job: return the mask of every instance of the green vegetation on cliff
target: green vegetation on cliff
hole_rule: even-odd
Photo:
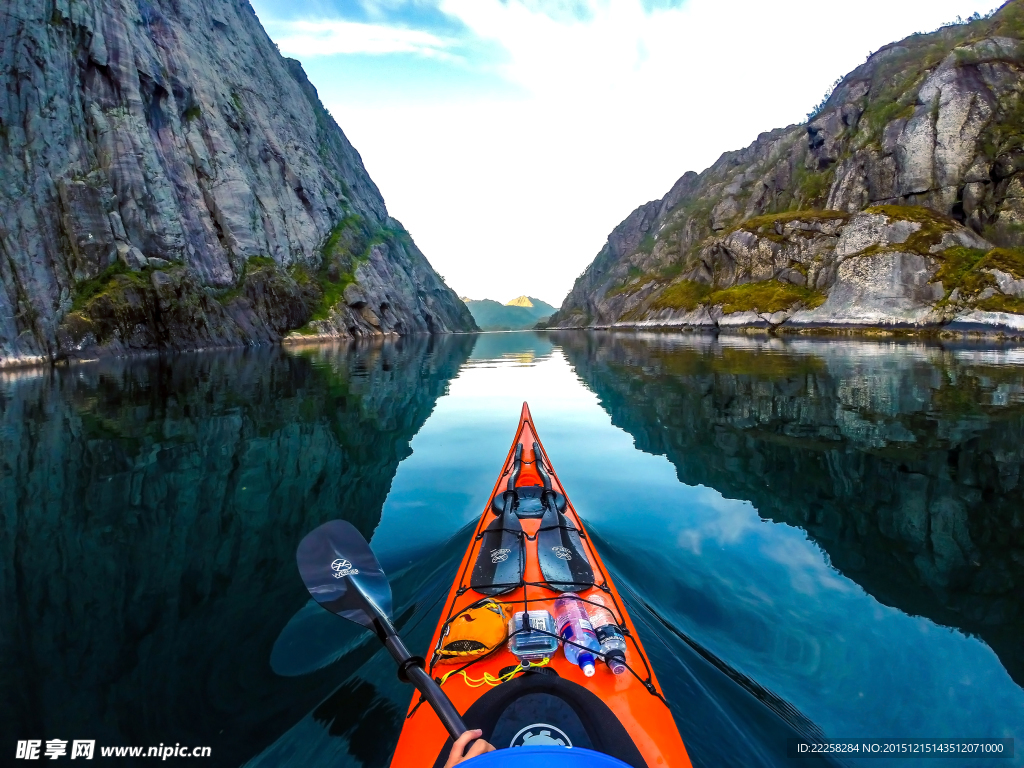
[[[796,222],[810,222],[828,220],[844,222],[849,219],[849,214],[842,211],[819,209],[803,209],[774,213],[765,214],[749,218],[738,224],[726,233],[741,229],[768,236],[774,235],[779,236],[774,229]]]
[[[359,265],[368,260],[372,246],[386,242],[387,236],[395,234],[388,229],[371,227],[363,216],[348,212],[333,229],[321,249],[321,265],[319,270],[312,274],[304,267],[293,268],[292,275],[300,285],[315,285],[319,293],[319,298],[312,310],[308,322],[296,331],[302,335],[312,335],[319,332],[313,323],[328,320],[336,307],[343,299],[345,288],[356,282],[355,272]]]
[[[900,205],[880,205],[867,208],[864,213],[884,215],[892,221],[903,221],[918,224],[919,228],[903,243],[897,243],[887,246],[887,250],[897,250],[914,253],[924,256],[935,256],[935,247],[941,244],[945,235],[956,230],[959,224],[950,217],[925,207]]]
[[[650,306],[654,309],[677,309],[690,311],[707,302],[708,297],[713,288],[707,284],[690,280],[682,280],[667,287],[654,301]]]
[[[132,272],[121,260],[116,262],[94,278],[77,283],[73,295],[72,312],[80,313],[102,296],[107,296],[114,300],[118,300],[125,287],[132,286],[142,287],[148,285],[148,268],[140,272]]]
[[[818,306],[826,299],[823,295],[810,289],[774,280],[740,284],[714,291],[710,285],[684,279],[667,287],[650,306],[654,309],[694,310],[699,306],[721,306],[726,314],[737,312],[752,311],[762,313],[772,313],[790,309],[797,305],[813,308]]]
[[[942,282],[945,294],[941,304],[974,300],[974,306],[980,310],[1024,314],[1024,299],[998,292],[998,282],[989,270],[996,270],[1006,273],[1016,280],[1024,280],[1024,250],[998,248],[989,250],[961,247],[945,249],[937,255],[941,258],[940,267],[933,280]]]
[[[764,313],[772,313],[790,309],[799,304],[812,308],[819,306],[826,299],[823,295],[800,286],[780,282],[775,279],[756,283],[739,284],[713,293],[708,297],[709,302],[722,305],[725,313],[753,311]]]

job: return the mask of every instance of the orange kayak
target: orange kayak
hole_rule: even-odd
[[[565,493],[540,442],[528,406],[524,403],[514,442],[458,570],[427,655],[427,669],[461,713],[467,727],[483,729],[483,737],[497,749],[551,745],[581,747],[608,754],[636,768],[687,768],[692,764],[635,627],[582,522]],[[613,675],[610,654],[594,652],[596,669],[587,670],[567,658],[567,651],[586,651],[576,642],[563,643],[548,659],[522,661],[509,650],[504,628],[499,642],[493,635],[496,622],[480,611],[505,611],[501,623],[517,636],[517,612],[547,612],[559,617],[556,601],[562,594],[577,595],[568,602],[585,605],[592,616],[604,606],[624,638],[626,671]],[[415,693],[391,764],[392,768],[442,768],[452,745],[447,732],[431,708]],[[472,632],[486,623],[493,634],[472,639]],[[464,639],[452,643],[456,626]]]

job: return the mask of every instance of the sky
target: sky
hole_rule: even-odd
[[[323,101],[361,155],[392,216],[401,221],[438,272],[460,296],[505,302],[524,293],[557,306],[604,244],[611,230],[642,203],[662,197],[685,171],[703,171],[724,152],[745,147],[762,132],[803,121],[831,85],[883,45],[996,6],[992,0],[568,0],[250,0],[261,21],[283,54],[300,60]]]

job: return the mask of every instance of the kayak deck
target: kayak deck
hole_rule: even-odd
[[[441,619],[431,641],[427,670],[438,681],[459,712],[479,715],[488,708],[483,696],[507,686],[505,697],[529,694],[544,675],[547,685],[557,685],[571,692],[583,688],[606,706],[596,703],[591,706],[604,712],[604,722],[598,716],[595,728],[610,734],[618,728],[607,715],[609,710],[635,746],[634,759],[625,758],[629,764],[644,763],[650,768],[659,766],[690,767],[688,755],[633,623],[619,595],[541,445],[528,408],[524,403],[517,433],[502,470],[459,567],[458,576],[446,600]],[[459,663],[441,663],[436,651],[452,619],[488,600],[488,596],[470,587],[485,528],[498,517],[492,509],[493,500],[502,498],[511,474],[516,488],[539,486],[544,482],[533,447],[538,444],[552,490],[565,496],[564,519],[578,530],[581,550],[593,569],[593,586],[576,584],[572,587],[584,602],[599,594],[626,636],[628,671],[616,676],[604,663],[598,662],[596,674],[588,679],[577,665],[568,662],[561,646],[547,664],[524,673],[504,643],[488,654]],[[443,765],[450,741],[435,713],[414,694],[392,762],[392,768]],[[509,606],[512,611],[546,609],[554,614],[554,601],[562,591],[546,584],[536,550],[541,519],[520,519],[525,558],[521,584],[508,586],[493,598]],[[512,474],[518,445],[521,459],[519,477]],[[571,705],[577,710],[588,708],[581,698]],[[474,728],[473,717],[466,716],[467,727]],[[501,734],[489,734],[485,728],[484,739],[491,739]],[[511,744],[491,742],[499,750]],[[536,717],[543,726],[543,712]],[[587,702],[595,700],[580,692]],[[560,680],[552,681],[553,672]]]

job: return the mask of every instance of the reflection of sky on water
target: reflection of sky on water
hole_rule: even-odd
[[[560,351],[541,348],[525,364],[517,359],[534,352],[535,344],[523,345],[522,334],[482,334],[480,342],[492,336],[501,337],[502,345],[488,345],[496,358],[480,357],[478,350],[450,383],[448,394],[438,400],[434,412],[412,442],[413,454],[400,465],[373,540],[385,568],[403,565],[446,539],[455,530],[478,517],[492,489],[510,445],[522,403],[528,401],[548,449],[553,452],[560,440],[577,440],[579,429],[601,413],[596,397],[583,387]]]
[[[682,485],[668,459],[637,451],[629,434],[613,426],[594,393],[583,385],[559,349],[536,355],[532,334],[503,334],[491,357],[475,351],[412,444],[413,454],[400,465],[373,542],[386,568],[411,562],[480,514],[509,445],[522,400],[528,401],[551,458],[576,507],[603,540],[615,543],[607,558],[612,569],[666,619],[740,671],[786,699],[832,736],[866,737],[1023,736],[1024,692],[1010,680],[994,653],[981,641],[881,604],[831,567],[825,554],[797,528],[761,520],[750,502],[723,498],[715,489]],[[678,670],[657,669],[668,691]]]

